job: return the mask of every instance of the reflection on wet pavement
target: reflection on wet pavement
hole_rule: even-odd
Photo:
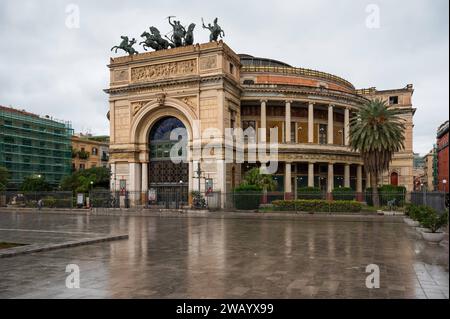
[[[18,213],[0,213],[0,242],[5,237],[19,241],[47,241],[86,237],[100,234],[129,233],[129,240],[103,243],[0,259],[0,298],[6,298],[449,298],[448,247],[425,243],[414,230],[402,223],[373,221],[373,222],[229,219],[89,216]],[[80,268],[81,289],[68,289],[65,285],[67,264],[77,264]],[[380,289],[366,289],[366,266],[370,264],[377,264],[380,270]],[[17,229],[22,230],[13,233],[4,229]]]

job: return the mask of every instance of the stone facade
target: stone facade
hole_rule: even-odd
[[[296,68],[281,62],[236,54],[222,41],[110,59],[110,87],[105,90],[109,95],[110,143],[110,160],[113,177],[111,188],[115,190],[128,190],[133,194],[142,193],[144,199],[152,182],[151,162],[149,137],[151,130],[164,118],[175,118],[180,120],[187,131],[189,144],[187,157],[188,167],[188,177],[186,183],[181,177],[180,185],[185,185],[190,191],[198,190],[197,168],[199,164],[204,178],[200,179],[200,191],[205,191],[209,182],[223,196],[240,184],[243,173],[253,165],[226,162],[224,149],[227,128],[279,129],[275,137],[278,148],[278,171],[273,176],[280,181],[278,189],[292,199],[298,187],[317,186],[330,193],[335,187],[353,187],[360,195],[368,183],[361,158],[349,148],[349,120],[360,105],[375,97],[388,98],[395,95],[400,102],[394,106],[410,109],[407,116],[406,149],[396,155],[391,169],[399,174],[399,183],[411,190],[413,186],[412,157],[412,119],[415,111],[411,104],[412,86],[393,91],[358,90],[349,82],[336,76],[318,71]],[[202,154],[201,159],[195,157],[193,146],[200,143],[202,147],[218,142],[221,146]],[[258,137],[258,142],[269,141],[270,135],[262,134]],[[387,172],[382,182],[388,183],[391,172]],[[139,196],[133,195],[132,202],[140,203]]]
[[[79,134],[72,136],[72,148],[73,152],[72,159],[72,171],[75,171],[87,169],[95,167],[107,167],[109,159],[109,144],[106,140],[102,140],[92,139],[90,136]],[[85,153],[85,155],[79,153],[80,151]]]

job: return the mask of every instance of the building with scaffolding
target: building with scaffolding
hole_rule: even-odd
[[[0,166],[5,166],[10,173],[9,189],[18,189],[25,177],[32,175],[40,175],[45,177],[46,181],[55,186],[57,185],[64,176],[71,174],[71,164],[72,160],[71,143],[71,139],[73,132],[70,122],[56,120],[48,116],[43,117],[23,110],[19,110],[9,107],[0,106]]]

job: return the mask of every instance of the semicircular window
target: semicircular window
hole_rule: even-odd
[[[170,140],[172,131],[176,129],[181,128],[185,129],[185,125],[178,119],[174,117],[165,117],[156,122],[152,128],[149,135],[150,149],[150,160],[166,160],[170,159],[170,152],[172,148],[181,138],[181,135],[176,138],[178,139]],[[183,156],[181,148],[178,152],[178,156]]]

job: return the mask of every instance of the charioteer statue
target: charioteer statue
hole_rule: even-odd
[[[217,41],[218,41],[219,35],[222,39],[225,35],[225,34],[221,27],[218,24],[218,18],[215,18],[213,23],[215,24],[211,25],[209,22],[208,26],[205,26],[203,18],[202,19],[202,25],[204,29],[208,29],[211,32],[210,37],[210,42]]]
[[[140,35],[145,40],[138,44],[143,46],[145,51],[150,48],[156,51],[185,46],[194,45],[194,30],[197,24],[191,23],[187,28],[183,26],[179,20],[171,20],[176,16],[168,16],[168,21],[173,30],[171,32],[171,36],[164,35],[168,40],[164,39],[159,30],[155,27],[150,27],[150,32],[145,31]],[[209,24],[206,26],[202,17],[202,28],[210,30],[210,42],[218,41],[219,37],[222,38],[226,35],[218,23],[218,18],[214,19],[213,25]],[[126,52],[130,55],[139,54],[132,46],[137,43],[134,38],[130,41],[127,36],[121,36],[122,41],[119,46],[114,46],[111,51],[115,50],[116,53],[120,49]]]

